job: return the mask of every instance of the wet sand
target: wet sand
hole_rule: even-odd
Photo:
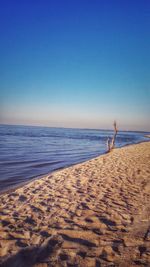
[[[1,261],[12,255],[29,247],[43,248],[43,243],[50,242],[48,238],[54,235],[62,240],[55,251],[53,251],[50,256],[46,255],[46,257],[38,260],[35,267],[44,267],[51,266],[55,267],[64,266],[99,267],[112,266],[150,266],[150,156],[150,142],[145,142],[140,144],[127,146],[123,148],[115,149],[111,152],[107,154],[80,164],[61,170],[38,180],[35,180],[26,185],[11,192],[6,193],[0,196],[0,253]]]

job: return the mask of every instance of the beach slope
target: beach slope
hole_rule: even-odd
[[[12,192],[6,193],[0,196],[0,255],[2,260],[30,246],[40,247],[45,242],[53,235],[61,237],[62,242],[57,252],[50,256],[47,255],[35,265],[41,267],[56,266],[85,266],[89,267],[108,266],[150,266],[150,161],[150,141],[138,144],[112,150],[112,152],[80,164],[58,171],[39,180],[35,180],[24,186]]]

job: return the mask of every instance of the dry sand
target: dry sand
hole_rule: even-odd
[[[140,144],[128,146],[120,149],[115,149],[110,153],[77,165],[70,167],[29,183],[13,192],[7,193],[0,196],[0,214],[1,218],[0,231],[0,252],[1,260],[23,249],[28,246],[35,246],[38,248],[45,242],[49,242],[49,237],[54,234],[58,234],[62,239],[63,243],[59,246],[57,253],[53,253],[50,257],[39,259],[42,263],[35,265],[39,267],[55,266],[53,267],[64,266],[98,267],[101,266],[150,266],[150,176],[150,142],[145,142]]]

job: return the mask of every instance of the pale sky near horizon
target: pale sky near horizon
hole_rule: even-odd
[[[7,0],[0,4],[0,29],[1,33],[0,52],[0,123],[11,124],[40,125],[62,127],[97,128],[111,128],[115,118],[121,129],[130,130],[141,130],[150,131],[150,124],[149,120],[150,108],[150,6],[150,0],[137,1],[100,0],[54,0],[31,0],[22,1],[16,0]]]

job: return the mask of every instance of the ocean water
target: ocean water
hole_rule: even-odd
[[[82,129],[54,128],[46,127],[16,126],[0,125],[0,191],[17,186],[34,178],[71,165],[88,160],[89,159],[105,153],[106,151],[106,144],[107,138],[113,136],[113,131],[100,130]],[[116,141],[116,147],[119,147],[148,140],[143,136],[148,133],[138,132],[127,132],[119,131]]]

